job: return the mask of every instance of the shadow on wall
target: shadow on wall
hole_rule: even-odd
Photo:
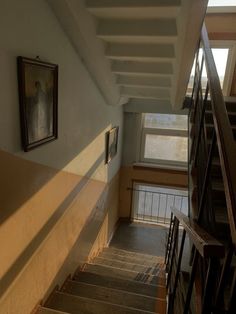
[[[29,202],[28,206],[32,206],[32,211],[38,204],[41,208],[48,205],[48,198],[52,204],[52,198],[60,198],[60,188],[63,196],[71,193],[72,188],[83,177],[98,180],[106,183],[110,177],[110,165],[104,165],[105,155],[105,131],[103,131],[82,151],[78,153],[76,157],[65,165],[63,171],[58,170],[54,168],[23,159],[6,152],[0,150],[0,160],[1,170],[0,185],[1,189],[0,202],[2,209],[0,215],[0,225],[18,210]],[[40,197],[43,195],[45,200]],[[100,156],[96,160],[96,156]],[[36,203],[38,199],[39,204]]]
[[[71,180],[67,176],[72,176],[75,184],[66,197],[61,202],[57,208],[52,210],[52,214],[42,227],[31,240],[25,248],[15,260],[14,262],[3,276],[1,280],[0,291],[0,296],[3,294],[33,255],[65,212],[89,181],[91,176],[104,159],[104,154],[102,154],[87,172],[83,178],[75,175],[62,173],[61,184],[65,187],[65,181]],[[39,188],[43,189],[42,185],[47,186],[53,185],[48,189],[56,189],[53,176],[56,178],[59,174],[55,170],[44,168],[45,173],[44,176],[40,175],[41,180],[37,184],[33,184],[33,188],[27,189],[30,183],[37,179],[38,167],[42,170],[42,166],[25,161],[6,153],[1,153],[2,158],[1,159],[1,164],[4,168],[4,161],[9,164],[9,158],[12,159],[14,165],[23,163],[29,172],[27,181],[23,183],[26,184],[23,188],[19,186],[20,191],[23,190],[24,194],[23,193],[24,198],[19,198],[20,194],[15,196],[12,194],[14,201],[14,207],[8,208],[8,211],[1,210],[1,224],[4,228],[4,221],[21,209],[22,203],[28,201],[27,198],[31,200],[38,197],[36,188]],[[14,167],[6,170],[11,171],[18,170],[16,181],[24,175],[24,167],[14,169]],[[9,184],[13,186],[16,184],[15,179],[12,183],[13,176],[10,175]],[[86,230],[85,230],[80,234],[79,238],[85,236]],[[30,193],[35,194],[36,196],[30,195]],[[1,200],[1,204],[6,203]],[[107,186],[103,183],[104,188]],[[35,204],[38,208],[39,204]],[[14,229],[13,233],[16,233]],[[94,225],[89,227],[94,227]],[[2,209],[4,209],[3,205]],[[92,231],[90,230],[86,232]]]

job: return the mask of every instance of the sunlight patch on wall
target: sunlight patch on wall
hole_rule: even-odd
[[[88,177],[92,179],[98,180],[103,182],[107,182],[108,178],[108,167],[105,163],[105,134],[111,127],[111,125],[108,125],[91,143],[87,146],[74,158],[65,166],[62,170],[75,174]]]

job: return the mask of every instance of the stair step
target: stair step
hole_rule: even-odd
[[[112,260],[100,257],[96,257],[91,263],[94,264],[106,266],[112,266],[110,267],[120,268],[125,270],[129,270],[137,272],[148,273],[148,274],[157,275],[165,269],[165,265],[163,264],[156,264],[156,266],[152,267],[153,266],[139,265],[128,262],[120,261],[116,260]]]
[[[38,310],[37,309],[37,314],[71,314],[67,312],[62,311],[64,312],[55,310],[49,308],[43,307],[40,306]]]
[[[124,262],[131,263],[138,265],[144,265],[153,267],[160,263],[164,263],[164,257],[159,257],[155,259],[158,261],[150,261],[146,259],[148,258],[140,258],[128,257],[130,256],[116,254],[108,251],[104,252],[104,251],[100,253],[98,257],[113,260]]]
[[[89,272],[99,274],[106,276],[116,277],[124,279],[128,279],[145,283],[149,284],[160,285],[165,285],[165,276],[163,271],[162,277],[161,275],[157,276],[129,270],[126,270],[118,268],[105,266],[94,264],[85,264],[85,268],[83,269]]]
[[[144,311],[131,308],[100,301],[82,297],[75,296],[68,294],[60,292],[55,292],[52,296],[49,302],[48,307],[58,310],[63,311],[69,312],[71,314],[88,314],[92,313],[101,314],[134,314],[155,313],[148,311]]]
[[[166,290],[165,286],[158,286],[144,283],[132,280],[112,277],[111,278],[110,274],[105,276],[101,274],[92,273],[90,272],[85,271],[83,272],[79,272],[74,278],[75,281],[82,282],[97,285],[113,289],[124,290],[126,291],[148,296],[153,297],[165,298],[166,294]]]
[[[107,247],[109,248],[104,248],[103,252],[107,252],[115,254],[122,256],[124,256],[136,258],[146,259],[150,261],[157,262],[160,260],[160,257],[153,255],[140,253],[132,251],[130,251],[119,249],[112,247]]]
[[[125,306],[137,309],[154,312],[156,308],[161,309],[162,314],[165,310],[166,306],[166,299],[157,299],[155,298],[132,293],[125,291],[103,287],[95,285],[79,282],[68,280],[63,290],[64,293],[70,294],[102,301],[107,302],[118,305]]]

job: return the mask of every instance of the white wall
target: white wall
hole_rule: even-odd
[[[30,313],[34,306],[49,294],[56,284],[61,284],[81,263],[85,262],[93,247],[93,254],[106,243],[113,230],[118,218],[119,173],[121,160],[123,112],[121,107],[108,106],[91,78],[46,1],[42,0],[0,0],[0,181],[0,245],[1,249],[0,270],[0,314],[23,314]],[[16,57],[20,55],[34,59],[38,54],[41,59],[59,65],[59,102],[58,139],[26,153],[22,151],[21,144]],[[105,131],[116,125],[120,127],[118,153],[107,167],[104,163]],[[103,237],[98,246],[95,241],[102,230]]]
[[[0,148],[27,159],[60,169],[64,168],[76,174],[84,175],[89,172],[89,176],[104,181],[112,178],[119,168],[120,162],[122,123],[122,108],[108,106],[86,70],[83,64],[58,22],[46,1],[42,0],[38,1],[26,0],[0,0],[0,80],[1,91],[0,106],[1,110],[0,121],[1,130],[0,135]],[[20,55],[32,58],[39,56],[43,60],[54,63],[59,64],[59,116],[58,120],[59,130],[58,140],[40,147],[26,154],[21,149],[18,95],[16,63],[16,57]],[[109,166],[109,170],[104,164],[104,132],[114,125],[120,125],[120,141],[118,154]],[[94,171],[88,172],[93,164],[98,168]]]

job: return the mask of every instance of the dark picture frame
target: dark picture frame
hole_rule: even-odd
[[[105,144],[106,142],[106,148],[105,153],[106,151],[105,158],[105,164],[108,164],[115,156],[117,154],[118,142],[119,127],[117,125],[115,128],[114,126],[111,130],[107,131],[105,135],[106,137]]]
[[[26,152],[46,143],[58,139],[58,65],[42,61],[38,59],[32,59],[19,56],[17,58],[18,80],[20,111],[21,133],[23,150]]]

